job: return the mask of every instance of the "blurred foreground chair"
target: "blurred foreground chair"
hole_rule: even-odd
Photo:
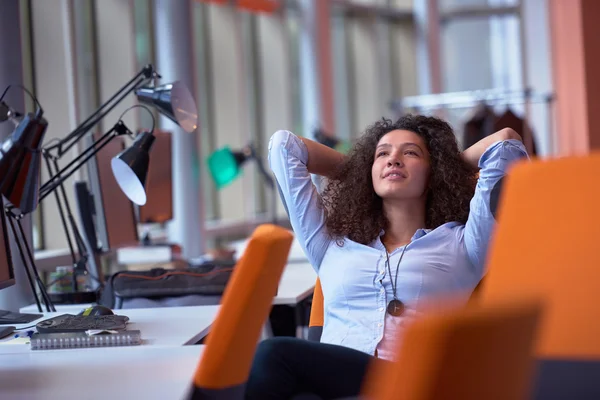
[[[536,355],[540,363],[534,399],[600,399],[600,308],[597,303],[600,293],[600,153],[583,157],[572,157],[547,161],[539,161],[518,165],[508,175],[499,211],[499,221],[488,257],[489,272],[478,297],[480,305],[511,295],[539,295],[544,299],[546,307],[540,329],[540,336],[536,346]]]
[[[206,346],[195,374],[193,385],[189,399],[242,399],[244,394],[244,385],[248,377],[255,351],[262,328],[268,317],[281,275],[286,264],[293,237],[288,230],[272,225],[262,225],[257,228],[252,235],[244,254],[237,264],[224,293],[221,308],[208,336]]]
[[[521,400],[528,399],[534,368],[533,348],[542,306],[541,301],[534,299],[505,302],[483,307],[470,307],[427,316],[408,326],[401,343],[395,363],[375,362],[370,368],[366,378],[361,399],[376,400]]]

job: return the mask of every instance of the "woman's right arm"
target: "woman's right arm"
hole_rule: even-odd
[[[319,267],[331,240],[326,230],[325,223],[325,215],[319,195],[311,179],[310,173],[332,174],[336,167],[336,151],[312,141],[299,138],[289,131],[277,131],[271,138],[269,145],[269,164],[275,176],[280,196],[288,214],[294,232],[312,266],[318,271]]]
[[[327,177],[331,177],[335,172],[335,171],[342,162],[344,158],[343,154],[331,148],[317,142],[304,138],[298,138],[303,142],[307,149],[308,155],[308,160],[307,165],[309,173]]]

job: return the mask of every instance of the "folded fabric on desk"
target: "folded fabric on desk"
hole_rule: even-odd
[[[195,267],[175,270],[169,269],[157,268],[146,271],[125,271],[117,272],[109,278],[101,296],[100,303],[105,306],[112,308],[119,308],[119,303],[128,298],[154,298],[193,295],[221,295],[225,289],[235,265],[235,261],[224,260],[206,262]]]

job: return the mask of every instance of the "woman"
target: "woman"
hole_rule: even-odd
[[[407,115],[394,122],[384,119],[369,127],[347,157],[327,147],[285,131],[274,133],[269,145],[269,161],[278,183],[294,232],[321,281],[324,298],[325,321],[320,344],[292,338],[276,338],[262,342],[257,351],[247,388],[247,399],[288,399],[299,393],[311,393],[323,398],[338,398],[358,394],[366,368],[374,357],[391,360],[396,345],[407,322],[419,315],[419,305],[427,296],[461,292],[464,303],[483,275],[486,253],[494,223],[489,204],[491,190],[513,162],[527,155],[519,136],[514,130],[505,129],[487,137],[460,154],[452,128],[445,122],[433,117]],[[310,173],[329,177],[328,183],[320,196],[311,181]],[[479,178],[474,176],[479,167]]]

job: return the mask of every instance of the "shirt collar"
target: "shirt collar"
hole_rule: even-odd
[[[411,242],[424,236],[432,231],[432,229],[425,229],[419,228],[421,229],[417,229],[417,230],[411,239]],[[376,246],[378,247],[385,248],[380,238],[384,235],[385,231],[381,229],[379,236],[376,240]]]
[[[413,236],[411,240],[412,241],[420,238],[431,232],[431,229],[418,229]]]

